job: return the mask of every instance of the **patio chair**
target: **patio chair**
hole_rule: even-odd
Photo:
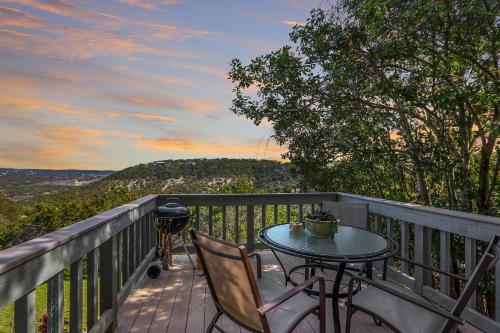
[[[322,278],[314,277],[293,288],[288,287],[262,276],[260,256],[256,253],[249,255],[245,247],[225,242],[192,229],[190,231],[197,254],[201,262],[208,285],[217,310],[206,332],[211,332],[215,326],[219,331],[224,332],[217,322],[220,316],[224,314],[239,325],[252,332],[269,333],[280,333],[291,332],[308,314],[315,313],[319,316],[320,333],[325,333],[325,283]],[[314,299],[301,292],[313,283],[319,283],[320,293],[319,299]],[[255,276],[249,257],[255,257],[257,270]]]
[[[323,201],[321,205],[321,210],[329,213],[339,219],[341,224],[368,230],[368,204],[364,203],[350,203],[330,201]],[[347,273],[352,272],[361,272],[368,267],[363,263],[349,263],[346,267]],[[332,267],[338,266],[337,264],[333,263]]]
[[[425,298],[396,283],[385,280],[371,280],[358,276],[351,279],[349,283],[349,295],[347,305],[346,333],[350,332],[351,321],[353,314],[358,310],[369,314],[396,332],[420,333],[427,332],[451,332],[455,330],[458,324],[463,324],[464,320],[460,317],[469,300],[478,286],[481,279],[491,267],[492,263],[497,259],[497,247],[500,236],[494,236],[488,246],[484,254],[468,280],[462,292],[450,312],[435,305]],[[439,273],[455,277],[455,275],[424,265],[408,260],[414,264]],[[354,294],[354,283],[361,287],[362,282],[368,286]]]
[[[368,204],[364,203],[351,203],[328,201],[323,201],[321,205],[322,211],[327,212],[339,219],[341,224],[360,228],[364,229],[368,229]]]

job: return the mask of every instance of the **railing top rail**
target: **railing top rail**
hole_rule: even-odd
[[[290,204],[299,204],[316,203],[325,200],[335,200],[335,193],[331,192],[318,192],[314,193],[262,193],[240,194],[161,194],[158,199],[159,203],[163,203],[167,198],[172,197],[178,198],[184,205],[222,205],[226,206],[237,205],[259,205]]]
[[[428,212],[433,214],[442,215],[475,221],[494,224],[500,226],[500,218],[492,216],[453,210],[444,208],[440,208],[410,203],[406,203],[395,201],[352,194],[339,192],[335,192],[338,196],[362,200],[362,201],[370,203],[377,203],[402,208]]]
[[[94,216],[50,233],[4,250],[0,252],[0,275],[21,265],[60,246],[86,234],[93,230],[119,218],[135,209],[157,199],[157,195],[149,195],[136,200]]]

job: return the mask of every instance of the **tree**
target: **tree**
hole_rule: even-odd
[[[499,145],[499,110],[498,29],[496,25],[497,1],[406,1],[358,0],[346,2],[328,11],[313,10],[305,26],[296,26],[290,35],[292,45],[253,59],[247,66],[237,59],[232,60],[230,76],[235,85],[232,112],[251,118],[257,125],[266,118],[273,126],[275,139],[281,144],[288,144],[289,150],[286,155],[299,169],[309,187],[323,189],[334,185],[335,189],[470,211],[498,214],[498,207],[494,204],[498,194]],[[249,93],[246,89],[253,85],[259,87],[256,94]]]

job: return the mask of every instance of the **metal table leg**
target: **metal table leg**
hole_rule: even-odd
[[[334,283],[332,291],[332,307],[333,313],[334,333],[341,333],[341,326],[339,312],[339,307],[338,303],[339,297],[339,291],[346,265],[346,262],[340,262],[339,265]]]

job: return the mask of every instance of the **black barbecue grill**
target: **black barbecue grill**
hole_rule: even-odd
[[[159,233],[159,239],[157,243],[154,263],[148,269],[148,275],[152,278],[158,277],[161,272],[161,268],[168,270],[172,263],[172,249],[173,247],[172,236],[180,233],[186,227],[189,222],[190,213],[188,208],[172,201],[179,199],[175,198],[167,198],[167,203],[158,207],[155,214],[154,224]],[[181,234],[182,241],[182,245],[189,259],[193,265],[193,263],[186,246],[185,235]],[[161,260],[161,264],[157,262]]]
[[[158,230],[164,230],[168,233],[172,234],[176,234],[183,230],[189,221],[189,209],[174,202],[170,202],[165,205],[159,206],[156,212],[155,226],[156,226]],[[166,200],[173,200],[170,198]]]

